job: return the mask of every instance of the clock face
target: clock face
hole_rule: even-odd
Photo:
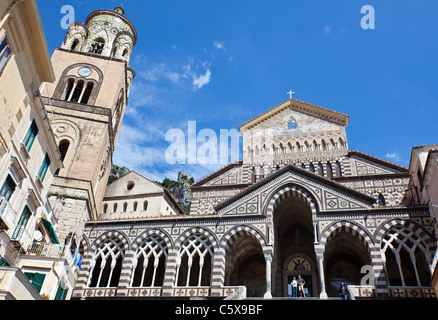
[[[288,266],[288,270],[292,271],[311,270],[311,266],[309,262],[306,259],[298,257],[290,261],[289,265]]]
[[[91,69],[87,68],[88,67],[84,67],[80,69],[79,68],[78,74],[81,76],[85,77],[90,76],[92,72]]]

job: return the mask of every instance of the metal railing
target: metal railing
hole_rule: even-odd
[[[0,218],[4,221],[6,225],[9,229],[13,227],[16,216],[16,212],[14,211],[9,203],[4,197],[0,197]]]

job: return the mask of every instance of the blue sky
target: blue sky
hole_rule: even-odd
[[[197,130],[212,129],[219,135],[220,129],[233,129],[287,99],[289,90],[296,92],[294,98],[351,115],[347,135],[350,150],[358,150],[408,167],[412,146],[438,143],[436,124],[438,117],[438,18],[438,4],[437,0],[407,1],[383,0],[376,1],[364,0],[252,0],[150,0],[144,1],[122,0],[75,0],[67,1],[37,0],[50,53],[62,44],[66,31],[61,28],[61,7],[65,4],[73,5],[77,22],[84,22],[88,14],[97,9],[112,9],[122,3],[127,17],[134,23],[138,33],[138,40],[130,64],[136,73],[125,116],[113,159],[115,164],[128,167],[154,180],[161,180],[165,177],[176,179],[179,170],[186,171],[197,180],[220,168],[224,164],[190,165],[170,165],[164,161],[164,153],[170,143],[164,140],[166,132],[173,127],[187,132],[188,121],[196,121]],[[360,12],[363,5],[372,5],[375,10],[375,30],[362,30],[360,22],[364,15]]]

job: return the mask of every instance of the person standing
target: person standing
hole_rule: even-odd
[[[348,298],[349,293],[347,288],[344,283],[341,283],[339,290],[339,295],[340,295],[342,300],[347,300]]]
[[[293,280],[291,282],[292,293],[292,297],[297,297],[297,289],[298,283],[296,277],[293,277]]]
[[[297,283],[298,285],[298,289],[300,297],[305,297],[305,293],[304,289],[305,281],[301,276],[302,275],[298,275]]]

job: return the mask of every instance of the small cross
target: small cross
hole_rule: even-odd
[[[296,92],[292,92],[292,90],[290,90],[287,94],[291,95],[290,96],[290,99],[292,99],[292,95]]]

